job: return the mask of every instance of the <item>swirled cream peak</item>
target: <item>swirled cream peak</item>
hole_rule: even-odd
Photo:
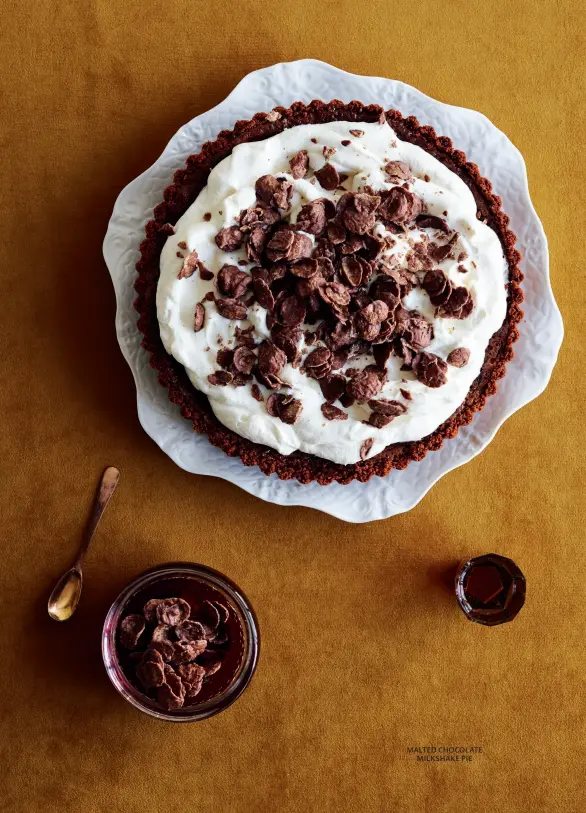
[[[176,234],[168,238],[161,257],[156,309],[164,348],[184,366],[194,386],[206,394],[217,418],[230,429],[252,441],[269,446],[286,455],[298,450],[342,464],[353,464],[363,456],[373,457],[391,443],[419,440],[434,431],[461,405],[481,368],[489,340],[502,323],[506,313],[506,263],[497,234],[477,219],[474,197],[461,179],[423,149],[400,140],[388,124],[336,122],[297,126],[259,142],[240,144],[211,171],[207,185],[176,225]],[[326,407],[320,382],[306,373],[303,364],[285,364],[277,375],[282,383],[277,392],[286,399],[269,399],[275,392],[258,380],[241,386],[223,385],[217,351],[233,350],[241,343],[240,332],[247,329],[257,345],[271,336],[267,310],[257,301],[247,306],[244,318],[225,318],[206,294],[218,294],[217,275],[226,263],[251,273],[244,248],[221,250],[215,239],[220,230],[237,225],[241,211],[256,205],[255,183],[265,174],[283,178],[292,185],[288,211],[280,214],[294,224],[303,206],[322,197],[337,202],[345,192],[382,191],[401,186],[420,199],[429,221],[411,221],[400,231],[381,219],[373,232],[386,240],[384,258],[398,269],[413,271],[413,247],[434,239],[443,247],[449,239],[434,227],[433,217],[440,218],[451,236],[449,250],[438,252],[433,268],[442,270],[425,288],[418,284],[403,298],[402,307],[420,315],[422,324],[431,324],[433,336],[419,361],[421,375],[405,367],[405,359],[393,352],[386,361],[386,376],[375,398],[397,403],[390,422],[372,419],[372,406],[357,400],[347,407],[336,401],[336,409],[345,414],[343,419]],[[446,284],[464,291],[474,305],[470,313],[461,309],[453,319],[430,301]],[[186,278],[178,278],[186,255],[192,251],[214,279],[203,279],[197,272]],[[336,373],[349,376],[376,362],[370,354],[348,360]],[[306,150],[309,170],[304,177],[293,177],[290,160]],[[411,179],[392,178],[385,168],[390,162],[400,162],[410,167]],[[319,182],[332,170],[322,171],[326,165],[337,170],[342,187],[326,190]],[[302,360],[317,347],[301,337],[298,347]],[[194,313],[198,307],[201,329],[194,331]],[[294,415],[295,423],[278,416],[280,408],[283,415]],[[445,364],[451,355],[461,365]],[[301,324],[301,329],[315,329],[315,325]],[[422,373],[431,370],[426,384]],[[288,407],[300,401],[302,409]],[[306,237],[315,245],[315,234]]]

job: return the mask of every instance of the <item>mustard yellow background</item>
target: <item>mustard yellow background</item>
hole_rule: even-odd
[[[572,813],[586,810],[583,749],[586,724],[586,543],[584,532],[584,294],[585,130],[584,9],[576,0],[451,2],[312,0],[272,3],[181,0],[3,1],[0,30],[0,292],[0,444],[2,467],[0,518],[0,810],[15,813],[66,811],[122,813],[344,813],[489,811]],[[160,451],[137,424],[133,381],[114,338],[114,293],[100,253],[107,222],[118,190],[153,162],[178,126],[214,105],[249,71],[278,61],[319,57],[347,70],[404,80],[439,100],[480,110],[511,137],[526,158],[532,197],[549,239],[553,285],[568,331],[550,386],[542,396],[509,419],[483,455],[443,479],[412,512],[386,521],[355,527],[311,510],[270,506],[219,480],[185,474]],[[135,711],[114,693],[102,667],[99,645],[101,623],[110,603],[126,582],[146,567],[175,558],[202,561],[229,574],[247,592],[258,612],[262,633],[261,663],[249,690],[229,711],[207,722],[183,726],[158,723]],[[528,604],[514,623],[489,630],[467,623],[442,581],[442,573],[461,557],[492,550],[514,557],[527,575]],[[121,482],[87,560],[83,601],[74,620],[60,627],[44,613],[49,587],[74,554],[98,476],[107,463],[121,467]],[[464,764],[418,764],[406,749],[414,745],[481,746],[483,753]]]

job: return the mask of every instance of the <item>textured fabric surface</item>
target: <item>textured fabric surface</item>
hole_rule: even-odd
[[[219,813],[339,811],[452,813],[455,809],[572,812],[586,809],[582,747],[586,730],[586,584],[584,558],[584,386],[578,361],[583,336],[584,285],[573,231],[581,226],[584,184],[584,22],[578,5],[566,1],[451,3],[447,14],[436,3],[376,2],[206,3],[185,0],[76,3],[14,0],[4,5],[0,39],[2,194],[0,201],[1,384],[0,605],[0,810],[21,813],[42,811]],[[115,342],[113,290],[101,257],[101,243],[114,199],[121,187],[150,164],[179,125],[218,102],[245,73],[264,64],[307,56],[318,57],[351,71],[396,77],[441,100],[481,110],[512,138],[526,158],[532,195],[550,241],[553,284],[568,332],[551,384],[543,395],[509,420],[483,455],[444,478],[411,513],[358,528],[306,509],[284,509],[262,503],[223,481],[185,474],[158,450],[137,424],[133,381]],[[263,638],[260,665],[250,688],[228,712],[203,723],[177,727],[146,719],[117,696],[104,673],[99,648],[100,625],[111,601],[130,578],[152,564],[177,558],[202,561],[227,573],[242,586],[257,609]],[[467,623],[443,582],[443,573],[464,556],[489,550],[513,557],[528,576],[528,603],[514,623],[493,630]],[[52,582],[74,553],[99,473],[109,462],[121,467],[122,479],[87,560],[82,605],[74,618],[62,627],[48,620],[44,608]],[[481,747],[470,762],[417,762],[409,747]]]

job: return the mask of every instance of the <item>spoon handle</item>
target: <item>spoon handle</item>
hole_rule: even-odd
[[[74,567],[81,568],[82,563],[103,513],[107,506],[117,486],[120,475],[119,469],[112,467],[107,467],[103,473],[97,493],[94,502],[92,513],[85,529],[83,539]]]

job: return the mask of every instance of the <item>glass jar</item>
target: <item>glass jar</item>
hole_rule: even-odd
[[[171,562],[147,570],[131,582],[118,596],[108,611],[104,624],[102,636],[102,656],[107,673],[118,693],[139,710],[157,719],[178,722],[193,722],[210,717],[228,708],[246,689],[255,671],[259,655],[260,641],[257,619],[249,601],[239,587],[224,575],[204,565],[184,562]],[[146,600],[154,595],[165,593],[165,582],[169,583],[169,595],[177,595],[177,580],[181,580],[195,595],[199,585],[202,590],[212,590],[222,597],[236,617],[240,630],[239,646],[242,651],[240,661],[226,686],[216,695],[206,700],[170,710],[162,708],[155,700],[141,692],[128,678],[121,663],[118,650],[117,633],[120,621],[139,594]]]

